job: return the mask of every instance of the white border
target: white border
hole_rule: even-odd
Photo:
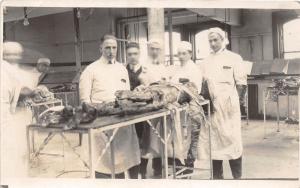
[[[299,9],[300,12],[300,1],[285,1],[281,0],[255,1],[234,0],[236,1],[225,0],[221,1],[211,0],[3,0],[0,4],[0,61],[2,58],[3,32],[3,6],[20,7],[100,7],[106,8],[111,7],[117,8],[128,7],[143,8],[147,7],[168,8],[233,8],[262,9]],[[233,188],[237,187],[250,188],[268,187],[277,188],[290,188],[299,187],[299,181],[275,180],[276,181],[266,180],[215,180],[101,180],[79,179],[51,179],[29,178],[27,179],[19,179],[12,182],[9,186],[9,188],[21,187],[24,188],[69,188],[80,187],[84,188],[105,187],[119,187],[142,188],[146,187],[157,188],[164,187],[181,188],[185,187],[194,188],[198,188],[202,187],[209,188]],[[299,149],[299,157],[300,155],[300,147]]]

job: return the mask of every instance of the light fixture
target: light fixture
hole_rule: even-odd
[[[24,26],[28,26],[30,24],[28,18],[27,12],[27,8],[25,6],[24,8],[24,19],[23,24]]]
[[[77,16],[76,14],[77,18],[78,18],[82,17],[81,16],[80,8],[77,8]]]

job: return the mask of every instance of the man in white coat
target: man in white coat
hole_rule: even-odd
[[[111,35],[105,35],[102,39],[100,48],[102,55],[100,58],[85,68],[80,78],[79,89],[81,102],[92,103],[96,103],[111,102],[115,100],[115,92],[118,90],[130,90],[130,87],[128,75],[126,68],[120,63],[116,61],[117,47],[117,42],[115,37]],[[133,170],[130,169],[140,163],[140,153],[138,140],[134,126],[133,125],[121,128],[120,128],[114,138],[115,164],[115,168],[116,178],[124,178],[124,172],[128,170],[131,177],[135,177],[138,172],[135,167]],[[111,156],[109,152],[106,152],[96,167],[96,178],[110,178],[112,170],[111,161]],[[107,131],[104,133],[99,133],[96,137],[96,149],[97,159],[112,134],[112,131]],[[108,151],[110,151],[109,147]]]
[[[186,41],[181,41],[178,45],[177,54],[180,62],[180,66],[175,66],[173,74],[171,77],[171,82],[176,83],[180,83],[181,80],[184,79],[195,84],[198,90],[198,93],[200,93],[202,85],[202,74],[200,69],[192,60],[192,44]]]
[[[243,70],[242,65],[243,60],[240,55],[234,53],[226,49],[228,42],[224,31],[219,28],[213,28],[209,30],[208,38],[212,52],[203,62],[204,82],[207,83],[208,92],[213,105],[212,107],[213,111],[211,129],[212,148],[213,170],[213,179],[223,179],[223,160],[228,160],[231,168],[232,174],[235,179],[241,178],[242,174],[242,154],[243,150],[241,134],[241,118],[239,101],[243,98],[243,92],[247,83],[246,75]],[[208,128],[202,126],[200,131],[199,152],[199,159],[208,159],[208,155],[209,151],[208,146]]]
[[[4,42],[3,49],[3,60],[1,63],[1,114],[1,147],[1,184],[7,184],[15,178],[26,178],[28,175],[28,164],[26,142],[26,126],[31,122],[31,111],[21,104],[21,98],[32,95],[32,91],[31,85],[24,81],[26,75],[22,73],[25,71],[19,67],[19,63],[21,63],[23,56],[23,49],[22,45],[16,42]]]
[[[162,45],[158,40],[154,39],[152,39],[148,44],[148,59],[146,63],[144,65],[148,72],[148,75],[150,75],[149,80],[150,83],[160,81],[169,79],[168,78],[168,74],[167,69],[165,63],[161,60],[163,55],[162,52]]]

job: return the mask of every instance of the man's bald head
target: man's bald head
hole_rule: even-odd
[[[3,59],[10,63],[18,63],[22,60],[23,56],[23,47],[20,43],[16,42],[7,41],[9,42],[3,42]]]

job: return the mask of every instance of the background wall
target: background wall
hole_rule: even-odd
[[[23,20],[8,22],[5,23],[5,30],[6,40],[18,41],[23,44],[25,48],[30,49],[40,56],[45,56],[50,58],[53,63],[66,65],[75,63],[75,31],[73,17],[73,11],[66,12],[31,18],[29,17],[30,25],[26,26],[23,25]],[[131,15],[132,9],[92,9],[82,9],[80,12],[80,31],[82,42],[82,62],[90,62],[95,60],[100,57],[99,45],[100,39],[104,34],[109,33],[116,32],[115,24],[117,19]],[[35,63],[37,59],[36,55],[31,55],[34,56],[25,63]]]
[[[269,10],[242,10],[242,26],[231,26],[231,46],[233,51],[240,54],[243,58],[243,59],[248,61],[257,62],[263,60],[273,60],[273,50],[272,27],[272,12]]]
[[[242,17],[241,26],[231,26],[231,46],[233,51],[241,55],[244,60],[250,61],[254,63],[258,63],[262,64],[265,61],[274,59],[273,54],[273,45],[272,22],[272,10],[242,10]],[[263,90],[268,86],[272,85],[272,82],[267,80],[253,80],[248,83],[259,85],[258,86],[258,112],[261,116],[263,113]],[[280,116],[285,117],[287,113],[287,97],[283,96],[284,97],[280,97]],[[298,100],[296,96],[290,96],[290,113],[294,111],[298,114],[299,106],[298,108],[297,102]],[[267,115],[274,117],[276,117],[276,103],[271,102],[266,105],[267,111]]]

